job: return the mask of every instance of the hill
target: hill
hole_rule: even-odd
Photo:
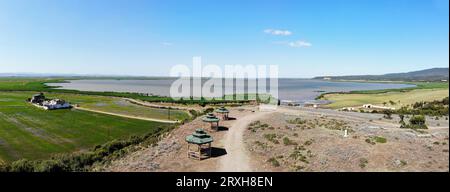
[[[449,81],[449,68],[433,68],[424,70],[408,72],[404,73],[393,73],[381,75],[362,75],[340,76],[322,76],[316,77],[313,79],[318,79],[341,80],[359,80],[382,81],[444,81],[442,80]]]

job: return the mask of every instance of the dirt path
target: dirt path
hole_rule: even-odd
[[[202,108],[200,107],[184,107],[176,105],[174,106],[166,106],[169,104],[163,105],[165,104],[156,104],[148,102],[138,100],[129,98],[124,98],[124,100],[134,104],[148,107],[155,108],[164,109],[168,109],[169,107],[172,109],[179,110],[183,110],[187,111],[192,110],[199,110]]]
[[[218,172],[248,172],[253,170],[250,164],[250,158],[245,147],[243,137],[245,130],[249,124],[262,118],[267,115],[271,114],[271,112],[257,112],[237,119],[229,129],[223,141],[223,145],[227,152],[227,153],[220,161]]]
[[[126,118],[141,120],[148,121],[158,122],[165,123],[178,123],[178,121],[166,120],[157,119],[151,118],[142,117],[126,115],[114,113],[101,111],[97,110],[89,109],[81,107],[74,107],[75,109],[80,110],[91,112],[98,113],[115,116]]]

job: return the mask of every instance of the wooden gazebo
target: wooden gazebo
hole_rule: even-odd
[[[222,115],[222,119],[224,120],[228,120],[229,116],[229,110],[224,107],[219,107],[221,108],[216,109],[215,112],[218,113]]]
[[[216,117],[213,113],[209,113],[204,117],[201,119],[205,122],[207,122],[211,124],[211,129],[213,129],[218,130],[219,128],[219,123],[220,119]]]
[[[199,160],[205,159],[211,157],[211,144],[213,141],[213,137],[212,137],[206,133],[203,129],[199,128],[200,129],[196,129],[196,130],[193,134],[186,137],[186,141],[188,144],[188,153],[187,151],[188,158],[191,158]],[[190,146],[192,145],[196,146],[194,147]]]

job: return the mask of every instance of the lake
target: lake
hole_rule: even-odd
[[[279,98],[283,101],[287,101],[301,103],[314,101],[315,98],[321,94],[327,92],[346,92],[360,90],[372,90],[389,89],[413,87],[416,85],[405,84],[379,83],[339,82],[305,79],[278,79],[278,86]],[[59,86],[59,89],[67,89],[83,91],[95,91],[128,92],[143,93],[164,96],[170,96],[170,86],[176,80],[174,79],[135,80],[103,80],[91,79],[89,80],[72,80],[67,83],[48,83],[49,86]]]

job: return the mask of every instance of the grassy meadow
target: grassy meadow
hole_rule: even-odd
[[[100,96],[107,96],[129,98],[150,102],[163,102],[185,104],[196,104],[204,106],[208,104],[216,104],[239,103],[245,103],[249,102],[248,100],[238,101],[231,99],[218,98],[211,100],[203,98],[197,99],[188,99],[176,100],[170,97],[148,95],[144,94],[134,93],[110,92],[81,91],[74,90],[60,89],[53,89],[57,87],[46,86],[46,83],[63,83],[70,79],[54,78],[25,78],[19,77],[15,78],[11,77],[7,78],[0,78],[0,91],[33,91],[40,92],[63,93],[67,93],[87,95]]]
[[[390,107],[399,108],[406,105],[412,104],[416,102],[423,101],[429,101],[440,100],[444,98],[449,96],[449,88],[448,83],[415,83],[417,87],[401,89],[387,90],[361,91],[356,91],[348,93],[331,93],[322,95],[320,99],[332,101],[332,103],[325,106],[331,108],[336,109],[344,107],[359,107],[365,104],[373,104],[382,106],[385,104]],[[389,100],[394,102],[394,104],[390,104]]]
[[[76,104],[84,108],[107,112],[121,114],[125,115],[142,117],[165,120],[185,120],[190,118],[187,112],[180,110],[170,110],[170,119],[168,109],[160,109],[147,107],[131,103],[126,101],[122,98],[116,97],[98,96],[77,94],[53,93],[45,93],[46,97],[53,98],[58,98],[66,100],[72,104]]]
[[[45,159],[49,157],[53,154],[84,150],[111,140],[128,137],[132,135],[142,135],[150,132],[157,127],[163,127],[174,126],[168,124],[130,119],[76,110],[72,109],[62,110],[46,111],[33,106],[25,101],[30,96],[30,92],[0,92],[0,161],[9,162],[23,158],[32,159]],[[86,102],[91,99],[93,103],[95,98],[85,98],[81,96],[68,96],[67,99],[72,99],[76,102]]]

